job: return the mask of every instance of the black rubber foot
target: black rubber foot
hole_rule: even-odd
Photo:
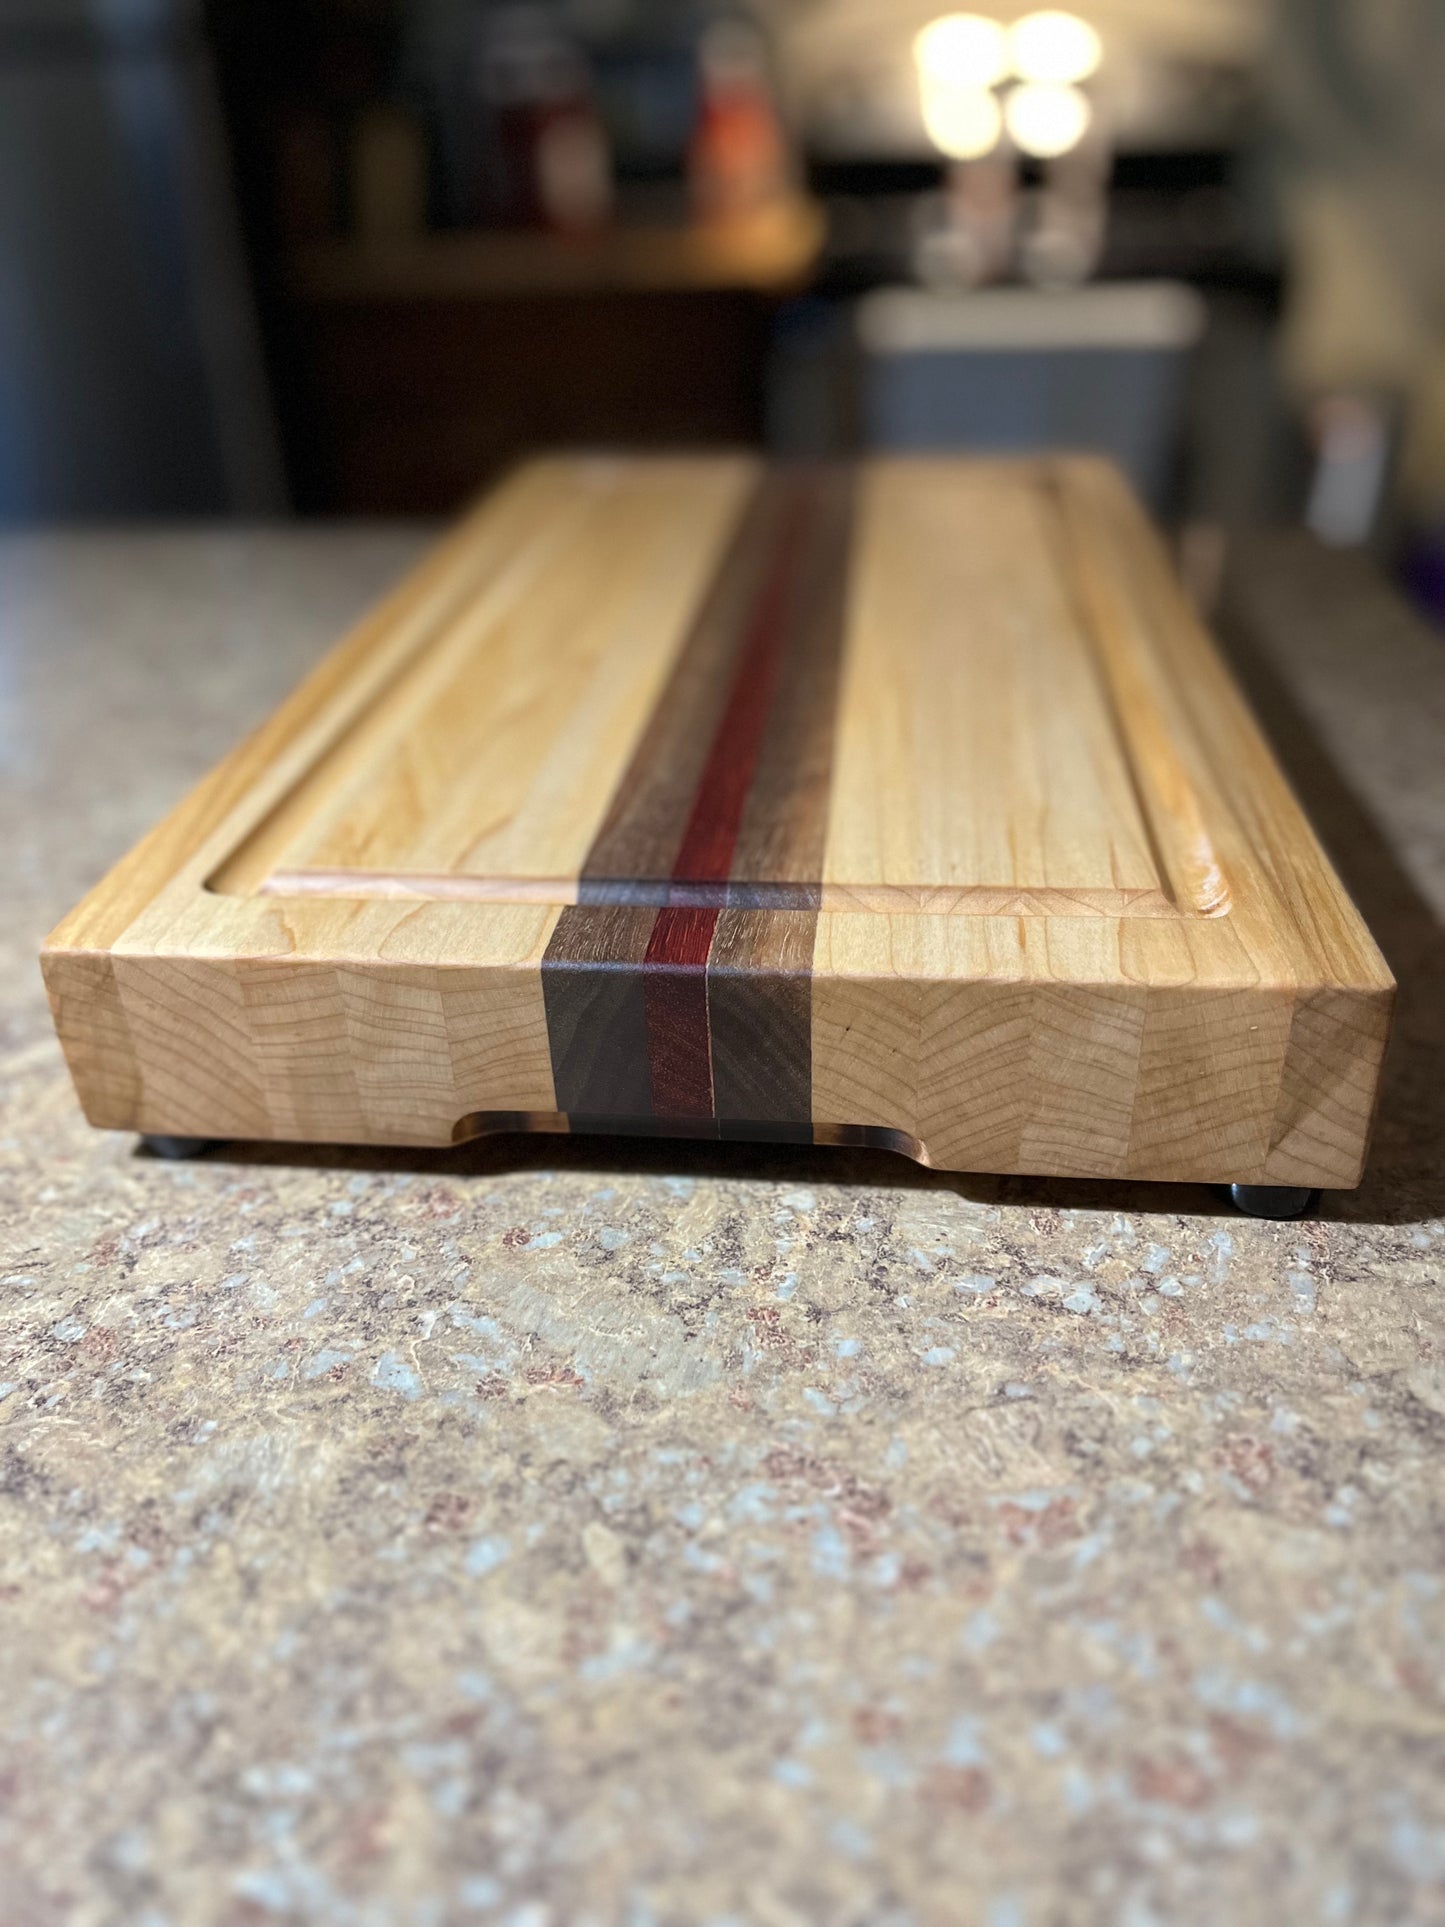
[[[1314,1189],[1244,1184],[1234,1184],[1229,1187],[1232,1203],[1244,1214],[1258,1218],[1285,1221],[1300,1218],[1312,1209],[1320,1194]]]
[[[216,1141],[212,1139],[169,1135],[143,1134],[141,1141],[146,1150],[153,1156],[169,1160],[184,1160],[196,1157],[206,1151]]]

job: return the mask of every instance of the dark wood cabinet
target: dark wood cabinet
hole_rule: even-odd
[[[449,511],[527,452],[565,447],[700,448],[761,443],[768,351],[777,305],[806,281],[816,256],[820,223],[815,209],[803,203],[728,229],[620,233],[582,244],[536,235],[440,236],[374,252],[335,243],[298,255],[288,277],[287,375],[296,403],[291,455],[297,506],[315,512],[402,513]]]

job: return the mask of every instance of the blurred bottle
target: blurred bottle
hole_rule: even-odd
[[[1391,418],[1399,411],[1382,397],[1358,392],[1341,392],[1320,397],[1307,411],[1306,424],[1315,464],[1304,515],[1305,524],[1322,543],[1336,547],[1356,547],[1368,545],[1376,536],[1385,513],[1394,458],[1395,424]]]
[[[698,115],[688,154],[689,184],[695,215],[703,221],[725,220],[753,214],[788,197],[793,186],[789,152],[770,85],[764,44],[756,31],[742,20],[722,20],[709,27],[700,42]]]
[[[288,103],[278,112],[273,141],[275,207],[278,227],[287,242],[308,242],[332,237],[341,229],[343,200],[339,142],[336,129],[321,110],[305,104]]]
[[[1042,184],[1032,194],[1020,252],[1023,276],[1035,286],[1060,288],[1081,285],[1093,277],[1102,259],[1107,232],[1109,183],[1113,165],[1112,147],[1095,126],[1088,138],[1066,154],[1044,162]]]
[[[352,132],[350,214],[354,231],[364,241],[377,242],[407,238],[424,232],[427,222],[429,160],[425,134],[416,116],[395,104],[375,104],[361,111]]]
[[[971,288],[1009,278],[1015,266],[1020,200],[1017,168],[1012,161],[992,154],[951,167],[941,193],[921,198],[915,213],[914,272],[925,286],[943,288]]]
[[[605,130],[594,101],[588,64],[580,46],[543,7],[527,5],[505,7],[483,21],[478,58],[479,86],[489,123],[488,157],[483,169],[482,210],[485,218],[502,225],[542,225],[560,233],[583,234],[606,226],[614,210],[611,159]]]

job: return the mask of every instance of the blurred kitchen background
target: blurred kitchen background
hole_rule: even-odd
[[[1331,544],[1369,547],[1437,617],[1445,613],[1445,12],[1440,0],[1083,0],[1069,13],[1003,0],[957,14],[927,0],[129,0],[0,0],[0,522],[450,511],[521,454],[552,446],[757,446],[799,456],[871,449],[1093,447],[1115,454],[1173,529],[1201,581],[1233,528],[1302,523]]]

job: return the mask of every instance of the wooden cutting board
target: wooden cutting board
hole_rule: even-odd
[[[774,469],[730,458],[540,461],[503,484],[48,940],[43,969],[86,1115],[103,1127],[200,1136],[443,1145],[489,1129],[531,1127],[891,1144],[941,1166],[997,1172],[1349,1187],[1361,1176],[1394,985],[1124,483],[1098,462],[917,460]]]

